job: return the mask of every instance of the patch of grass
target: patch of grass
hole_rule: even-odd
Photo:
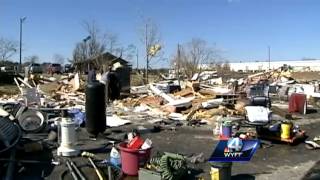
[[[12,85],[4,84],[5,85],[0,85],[0,96],[7,95],[15,95],[20,93],[20,91],[16,85]]]

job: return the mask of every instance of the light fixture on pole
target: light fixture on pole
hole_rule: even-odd
[[[19,72],[21,70],[22,64],[22,25],[23,23],[26,19],[26,17],[22,17],[24,18],[20,18],[20,45],[19,60]]]

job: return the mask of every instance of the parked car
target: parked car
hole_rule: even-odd
[[[62,72],[62,66],[59,64],[50,64],[48,68],[48,73],[51,74],[56,74],[54,73],[58,74],[61,74]]]
[[[36,63],[34,63],[30,64],[27,68],[29,73],[42,73],[43,71],[41,65]]]
[[[17,70],[18,69],[14,66],[3,66],[1,67],[0,68],[0,72],[16,72]]]
[[[73,72],[75,68],[70,64],[66,64],[64,67],[64,73],[72,73]]]

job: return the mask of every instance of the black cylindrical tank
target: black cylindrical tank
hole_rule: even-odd
[[[86,112],[86,128],[88,133],[95,136],[105,131],[106,127],[106,114],[105,93],[105,85],[97,81],[93,81],[93,82],[87,84],[86,91],[85,90],[86,98],[85,106]]]

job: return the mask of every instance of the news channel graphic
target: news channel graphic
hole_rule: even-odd
[[[220,140],[215,149],[209,160],[209,162],[235,162],[246,161],[250,161],[250,160],[256,151],[259,146],[260,143],[258,139],[250,140],[243,140],[239,138],[231,138],[228,140]]]

